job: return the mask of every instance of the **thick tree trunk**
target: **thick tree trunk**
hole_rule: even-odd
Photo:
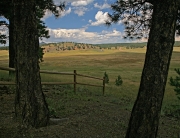
[[[13,27],[13,17],[12,15],[9,19],[9,24],[10,22],[9,27],[9,67],[11,68],[15,68],[15,62],[14,64],[15,56],[15,51],[14,47],[13,43],[14,45],[13,36],[13,30],[14,32]],[[9,71],[9,76],[14,76],[15,72],[11,71]]]
[[[38,33],[36,25],[37,25],[35,11],[35,0],[23,1],[25,0],[14,0],[14,35],[14,44],[16,56],[15,64],[16,74],[16,86],[17,88],[16,97],[21,97],[25,98],[22,100],[21,98],[21,101],[23,105],[22,111],[22,115],[23,123],[27,125],[27,126],[38,127],[45,126],[48,124],[49,120],[49,112],[47,104],[44,95],[42,91],[41,84],[40,71],[38,57],[39,44],[38,37]]]
[[[162,0],[154,3],[152,21],[149,38],[147,46],[147,50],[146,55],[144,67],[142,74],[140,86],[138,95],[134,105],[129,123],[128,129],[126,134],[126,138],[155,138],[157,135],[159,121],[161,110],[162,103],[167,79],[169,66],[174,44],[176,26],[177,14],[178,9],[176,0]]]

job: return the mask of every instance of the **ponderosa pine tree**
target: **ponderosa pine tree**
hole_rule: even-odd
[[[41,86],[41,81],[39,63],[38,53],[39,47],[39,41],[37,25],[36,12],[36,2],[35,0],[31,0],[24,2],[24,0],[14,0],[13,2],[14,8],[13,6],[14,12],[13,22],[14,24],[14,33],[13,35],[14,45],[16,56],[15,60],[16,78],[16,86],[18,93],[22,94],[24,99],[22,102],[23,107],[19,110],[22,114],[22,120],[25,125],[34,127],[38,128],[39,127],[45,126],[48,124],[49,120],[49,112],[48,108]]]
[[[60,16],[61,12],[63,11],[65,7],[65,3],[60,3],[59,5],[55,5],[53,1],[54,0],[36,0],[36,15],[38,26],[39,38],[49,38],[49,33],[45,24],[41,19],[45,15],[45,11],[48,10],[52,12],[55,16],[56,17]],[[14,68],[15,67],[14,62],[15,56],[15,52],[13,44],[14,44],[13,35],[14,32],[13,31],[14,26],[13,25],[13,18],[14,13],[13,9],[12,0],[4,0],[0,1],[0,16],[2,16],[6,17],[9,21],[9,66],[10,68]],[[3,43],[6,43],[7,40],[4,38],[8,38],[6,37],[8,36],[2,35],[1,39]],[[9,74],[12,75],[15,73],[11,71],[10,70]]]
[[[48,32],[44,23],[40,20],[43,16],[46,9],[52,11],[55,16],[61,15],[59,14],[64,8],[64,3],[61,3],[60,6],[55,6],[52,0],[33,0],[26,2],[22,0],[2,0],[0,3],[0,16],[5,16],[10,22],[9,26],[10,32],[9,38],[10,44],[10,56],[14,58],[12,58],[13,68],[15,59],[16,79],[16,94],[15,103],[16,115],[22,116],[22,119],[25,124],[35,127],[47,126],[49,118],[49,113],[48,109],[41,86],[41,80],[39,72],[39,37],[48,37]],[[11,52],[13,52],[13,56],[12,56]],[[20,98],[24,98],[23,100]]]
[[[132,111],[126,135],[126,138],[156,138],[157,136],[161,108],[165,90],[170,62],[174,44],[175,40],[175,32],[179,33],[180,23],[179,24],[180,16],[180,11],[179,13],[180,5],[180,0],[119,0],[111,6],[113,13],[109,15],[109,21],[107,21],[107,26],[114,22],[115,24],[120,20],[125,26],[125,38],[129,37],[131,39],[135,38],[139,39],[143,37],[148,37],[147,49],[146,54],[144,66],[142,73],[140,85],[138,95],[134,105]]]

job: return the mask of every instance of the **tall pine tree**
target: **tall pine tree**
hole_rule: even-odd
[[[140,85],[138,95],[134,105],[132,111],[126,135],[126,138],[153,138],[157,137],[157,134],[161,110],[167,79],[169,67],[175,39],[175,32],[179,33],[178,28],[179,30],[179,16],[180,0],[119,0],[111,6],[114,13],[109,14],[110,19],[107,22],[107,26],[114,22],[115,24],[120,20],[125,26],[125,31],[126,35],[125,38],[129,37],[129,38],[133,39],[134,38],[139,39],[143,37],[148,37],[147,49],[146,54],[144,66],[142,73]]]
[[[48,124],[49,120],[49,112],[47,104],[44,95],[42,91],[41,82],[39,63],[38,53],[39,47],[39,41],[36,14],[36,2],[35,0],[31,0],[24,2],[24,0],[14,0],[13,3],[14,15],[13,20],[14,26],[13,31],[14,31],[13,35],[14,45],[16,56],[15,60],[16,78],[16,86],[17,92],[18,94],[22,94],[24,99],[25,100],[21,101],[20,110],[15,110],[17,111],[21,111],[18,113],[22,114],[22,120],[25,125],[28,126],[36,127],[36,128],[40,127],[45,126]]]
[[[49,34],[48,30],[45,28],[47,28],[45,24],[41,19],[45,14],[46,10],[48,10],[52,12],[55,16],[56,17],[60,16],[62,11],[63,11],[65,7],[65,3],[60,3],[59,5],[55,5],[53,1],[54,0],[36,0],[36,17],[38,25],[38,32],[39,38],[44,38],[42,37],[48,38],[50,37]],[[13,38],[14,28],[13,18],[14,16],[13,1],[11,0],[2,0],[0,3],[0,8],[1,6],[0,12],[0,16],[2,16],[6,17],[9,21],[9,57],[9,66],[10,68],[14,68],[15,66],[14,61],[15,57],[14,42]],[[0,35],[0,39],[2,43],[6,43],[7,39],[7,36],[3,35]],[[9,74],[12,75],[15,73],[11,71],[10,70]]]

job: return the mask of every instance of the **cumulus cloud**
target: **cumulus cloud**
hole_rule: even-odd
[[[7,35],[8,37],[9,33],[9,30],[7,26],[3,25],[1,25],[0,28],[0,35]]]
[[[74,1],[70,4],[73,6],[86,6],[94,1],[95,0],[77,0],[75,1]]]
[[[106,35],[108,37],[118,37],[122,35],[123,34],[115,29],[111,32],[107,31],[102,31],[102,33]]]
[[[53,0],[56,5],[57,5],[63,2],[67,3],[71,3],[72,6],[85,6],[93,2],[95,0]]]
[[[88,38],[90,39],[95,37],[96,33],[90,32],[86,32],[84,28],[79,28],[81,29],[49,29],[49,31],[50,35],[51,35],[55,38],[64,38],[69,39],[67,38],[74,39],[82,39],[82,37],[84,38]]]
[[[49,29],[49,33],[51,37],[48,39],[42,41],[49,42],[56,42],[67,41],[71,41],[83,43],[90,43],[94,44],[101,43],[109,43],[120,42],[121,39],[122,41],[122,36],[121,32],[120,32],[115,29],[112,31],[103,31],[99,33],[95,32],[87,32],[85,28],[75,29],[64,29],[58,28],[60,29]]]
[[[53,16],[52,12],[48,10],[46,10],[44,17],[41,19],[45,20],[50,17]],[[65,10],[60,13],[60,17],[66,16],[67,15],[71,13],[71,9],[70,6],[68,10]]]
[[[87,22],[92,23],[92,20],[90,20]]]
[[[45,20],[53,15],[52,12],[51,12],[48,10],[46,10],[44,17],[41,19]]]
[[[108,12],[103,13],[102,11],[98,11],[96,15],[95,16],[96,21],[94,22],[90,21],[91,25],[94,26],[98,26],[104,24],[105,24],[105,22],[109,20],[108,13]]]
[[[69,9],[64,11],[61,13],[61,17],[63,16],[67,16],[66,15],[71,13],[71,8],[69,6]]]
[[[84,7],[76,7],[74,11],[74,13],[78,15],[79,16],[83,16],[88,9]]]
[[[100,4],[96,3],[94,5],[95,8],[98,8],[102,10],[103,9],[110,8],[110,5],[107,3],[102,4],[104,5],[98,5]]]
[[[9,31],[8,27],[5,25],[0,25],[0,34],[3,35],[8,35]],[[3,21],[7,24],[9,24],[9,22],[4,16],[0,16],[0,21]]]
[[[180,41],[180,36],[178,34],[177,36],[176,34],[175,41]]]
[[[85,7],[87,6],[93,2],[95,0],[65,0],[67,1],[63,0],[54,0],[54,3],[57,5],[65,1],[66,4],[71,4],[72,9],[76,15],[77,14],[79,16],[83,16],[84,15],[86,11],[87,11],[89,10]],[[48,17],[51,16],[47,14],[46,16]]]
[[[69,3],[70,2],[79,1],[77,0],[53,0],[56,5],[57,5],[63,2]]]

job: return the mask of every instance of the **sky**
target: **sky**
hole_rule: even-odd
[[[124,27],[121,23],[114,24],[109,27],[105,25],[105,21],[108,20],[108,12],[111,13],[112,11],[109,5],[114,4],[115,0],[66,0],[66,6],[65,11],[62,12],[60,17],[56,18],[51,12],[47,11],[45,15],[42,20],[43,20],[48,28],[50,36],[50,38],[48,39],[43,39],[42,41],[47,43],[54,42],[67,42],[88,43],[92,44],[107,43],[118,43],[131,42],[128,40],[124,40],[123,37],[123,31]],[[54,0],[55,4],[57,4],[63,1],[64,0]]]
[[[54,0],[54,3],[58,5],[59,3],[64,1],[66,2],[66,6],[65,11],[61,12],[61,16],[57,18],[49,11],[46,11],[45,15],[42,19],[45,23],[46,26],[49,31],[50,38],[46,39],[46,37],[39,41],[41,42],[49,43],[68,42],[87,43],[92,44],[113,43],[139,42],[144,42],[148,41],[146,39],[138,40],[131,41],[127,39],[123,39],[124,31],[124,27],[122,23],[118,22],[117,24],[113,24],[109,27],[105,25],[105,21],[108,20],[108,13],[112,13],[112,11],[110,7],[110,5],[114,3],[116,0]],[[176,37],[176,41],[180,41],[180,37]],[[1,33],[3,33],[2,29],[1,31],[0,29]]]

